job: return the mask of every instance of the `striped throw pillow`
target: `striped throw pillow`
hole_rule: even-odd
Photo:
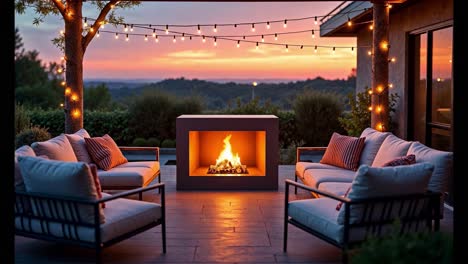
[[[385,163],[382,167],[393,166],[398,166],[415,164],[416,163],[416,159],[414,154],[409,154],[409,155],[396,158],[392,160]]]
[[[327,148],[320,162],[320,163],[332,165],[339,167],[355,171],[359,168],[359,163],[362,151],[364,147],[365,137],[354,137],[341,135],[335,132],[332,136],[329,143]]]
[[[101,137],[84,138],[88,152],[94,162],[100,169],[104,170],[108,170],[112,168],[121,164],[127,163],[128,161],[122,153],[113,139],[107,134]]]

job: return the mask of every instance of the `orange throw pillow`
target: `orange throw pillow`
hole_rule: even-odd
[[[359,165],[360,158],[363,150],[365,141],[365,137],[360,137],[360,138],[348,136],[341,135],[335,132],[332,136],[329,143],[327,148],[320,162],[320,163],[327,164],[355,171],[358,169]]]
[[[93,160],[97,165],[100,169],[108,170],[112,168],[121,164],[127,163],[128,161],[122,153],[113,139],[106,133],[103,137],[84,138],[88,152]]]

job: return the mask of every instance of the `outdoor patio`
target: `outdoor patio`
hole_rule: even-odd
[[[163,165],[161,169],[162,181],[166,184],[167,242],[167,254],[162,254],[160,226],[105,249],[103,255],[103,263],[309,263],[341,263],[341,250],[313,236],[290,225],[289,229],[288,252],[282,253],[283,226],[284,180],[294,178],[294,165],[279,165],[279,191],[176,191],[176,165]],[[94,250],[68,246],[15,236],[15,263],[94,263]],[[441,223],[441,231],[446,232],[453,232],[453,211],[445,207],[445,216]],[[143,195],[146,201],[158,201],[157,190]],[[296,198],[311,198],[310,193],[299,192]],[[161,155],[161,164],[175,157],[169,155]]]

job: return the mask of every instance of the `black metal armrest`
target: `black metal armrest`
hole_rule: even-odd
[[[346,203],[348,203],[352,201],[348,198],[340,196],[337,195],[326,191],[319,190],[315,188],[287,179],[285,180],[286,186],[286,188],[289,188],[289,185],[293,185],[296,187],[324,196],[332,199]]]
[[[300,158],[301,153],[306,151],[311,152],[317,152],[326,151],[327,147],[297,147],[296,150],[296,162],[300,162],[301,161]]]
[[[159,183],[157,184],[152,185],[145,187],[137,188],[130,190],[122,192],[117,193],[107,197],[105,197],[96,201],[97,203],[101,203],[125,197],[131,195],[145,192],[151,190],[156,189],[160,189],[161,195],[163,195],[165,188],[165,184],[163,183]]]
[[[155,151],[156,159],[156,161],[159,161],[160,159],[160,148],[158,147],[141,147],[123,146],[119,146],[119,149],[122,151],[135,151],[133,152],[142,151]]]

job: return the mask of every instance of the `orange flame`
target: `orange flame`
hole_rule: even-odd
[[[216,165],[219,165],[225,162],[226,160],[230,162],[233,167],[241,166],[242,165],[238,153],[234,154],[233,156],[232,149],[230,142],[230,139],[232,135],[230,134],[223,140],[224,144],[224,148],[221,152],[216,161]]]

